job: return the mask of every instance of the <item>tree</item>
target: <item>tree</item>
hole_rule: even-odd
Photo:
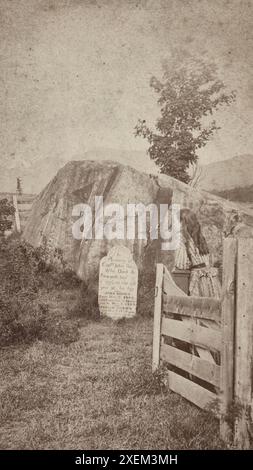
[[[150,145],[148,151],[151,159],[155,161],[161,172],[174,177],[186,183],[191,179],[188,171],[191,165],[196,165],[198,158],[198,150],[205,146],[219,128],[215,120],[211,120],[214,111],[225,105],[230,105],[235,99],[235,90],[227,94],[225,84],[217,76],[217,67],[213,64],[207,64],[202,61],[192,59],[179,65],[163,65],[164,73],[162,81],[152,76],[150,85],[159,96],[158,100],[161,116],[157,119],[154,132],[148,127],[145,120],[139,120],[135,128],[135,135],[145,137]]]
[[[15,212],[15,210],[12,204],[5,198],[0,200],[0,236],[3,236],[5,231],[11,229],[12,225],[12,221],[10,218]]]

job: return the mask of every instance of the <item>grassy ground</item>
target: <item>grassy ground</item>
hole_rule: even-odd
[[[31,345],[10,346],[2,349],[0,363],[1,373],[0,396],[0,448],[5,449],[172,449],[201,449],[224,448],[218,437],[218,423],[206,412],[202,412],[177,395],[162,389],[158,381],[153,378],[151,372],[152,320],[140,318],[128,321],[112,322],[108,318],[98,322],[83,320],[78,341],[67,344],[57,344],[44,340],[35,342]],[[69,302],[75,295],[75,291],[71,293],[51,293],[51,315],[63,308],[67,297]]]

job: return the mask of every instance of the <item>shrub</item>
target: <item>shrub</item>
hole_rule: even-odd
[[[4,199],[0,199],[0,236],[2,236],[6,230],[10,230],[12,226],[12,216],[14,215],[15,211],[13,204],[9,202],[5,197]]]
[[[28,343],[36,339],[43,339],[51,342],[68,344],[77,340],[79,335],[77,322],[73,320],[71,323],[70,318],[66,318],[66,308],[59,309],[58,313],[49,314],[49,306],[39,299],[40,289],[49,289],[55,288],[60,289],[77,287],[81,282],[73,272],[69,270],[63,271],[58,271],[48,265],[45,259],[45,254],[42,248],[35,249],[18,239],[13,238],[7,241],[3,241],[0,246],[0,271],[1,275],[0,290],[0,347],[6,346],[20,342]]]
[[[29,295],[14,295],[8,299],[2,292],[0,298],[0,345],[1,347],[20,342],[29,343],[35,339],[40,339],[42,338],[46,320],[46,316],[48,312],[48,306],[43,303],[39,303],[29,298]]]
[[[49,291],[53,288],[58,289],[70,289],[74,288],[81,287],[82,282],[77,276],[75,272],[70,269],[67,269],[63,271],[58,271],[53,267],[49,267],[45,273],[40,273],[39,278],[39,282],[40,286]]]
[[[97,320],[100,318],[100,314],[98,304],[98,295],[96,290],[92,287],[83,282],[82,282],[76,302],[69,308],[69,313],[70,317],[76,317]]]
[[[50,343],[57,344],[61,344],[68,345],[78,340],[80,335],[79,329],[78,327],[78,323],[74,321],[63,317],[56,319],[49,316],[46,320],[43,330],[42,335],[42,339]]]
[[[11,240],[7,240],[0,245],[1,271],[1,289],[4,290],[10,294],[17,293],[21,291],[29,291],[35,293],[38,291],[40,280],[40,274],[47,269],[44,262],[40,255],[39,251],[34,249],[19,239],[12,238]]]
[[[78,287],[82,282],[77,276],[74,271],[70,269],[66,266],[60,249],[55,249],[53,256],[57,257],[58,263],[51,266],[48,262],[48,258],[47,249],[43,246],[36,248],[19,239],[12,238],[11,240],[3,241],[0,246],[0,256],[5,260],[1,264],[3,281],[9,292],[16,292],[24,289],[28,289],[37,292],[39,288],[51,289],[53,288],[62,289]]]

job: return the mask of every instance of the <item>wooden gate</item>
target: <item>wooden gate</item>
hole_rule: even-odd
[[[175,284],[167,268],[161,264],[157,264],[153,342],[153,372],[162,365],[166,371],[166,382],[169,388],[201,408],[217,409],[220,417],[220,428],[221,436],[225,441],[232,442],[243,448],[248,448],[250,440],[250,427],[252,423],[253,319],[253,239],[243,239],[237,240],[232,238],[224,240],[223,251],[223,267],[222,296],[220,300],[202,297],[189,297]],[[241,410],[236,415],[234,409]]]

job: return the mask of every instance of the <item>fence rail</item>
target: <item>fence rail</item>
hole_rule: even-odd
[[[162,364],[166,369],[166,382],[169,388],[201,408],[211,407],[219,405],[220,427],[221,438],[229,442],[234,441],[240,448],[248,448],[250,444],[250,428],[253,410],[252,403],[253,338],[253,239],[243,239],[237,240],[232,238],[224,240],[223,249],[223,270],[222,295],[221,299],[194,297],[187,296],[174,282],[167,268],[161,264],[157,264],[154,318],[153,347],[153,368],[154,372]],[[232,411],[236,403],[240,408],[240,414],[235,416]]]
[[[195,317],[201,319],[205,319],[217,321],[220,321],[221,313],[221,304],[219,300],[211,298],[199,297],[190,297],[186,296],[182,297],[178,296],[171,296],[167,294],[163,294],[163,311],[170,313],[179,314],[182,316]]]
[[[24,228],[26,224],[27,219],[28,219],[35,196],[33,195],[19,195],[13,194],[12,198],[15,211],[14,217],[15,223],[15,229],[17,232],[21,232]]]

